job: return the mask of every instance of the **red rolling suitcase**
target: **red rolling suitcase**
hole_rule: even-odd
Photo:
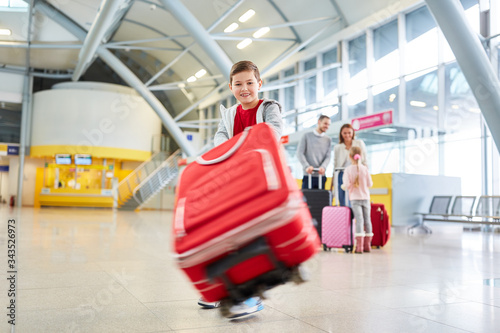
[[[302,195],[285,162],[285,158],[269,125],[262,123],[247,129],[223,144],[209,151],[187,166],[181,173],[178,184],[173,226],[174,230],[174,250],[177,262],[204,298],[208,301],[222,300],[222,310],[232,304],[258,294],[264,289],[268,289],[291,280],[300,283],[299,264],[312,257],[319,249],[320,241],[312,223],[312,219]]]
[[[386,244],[390,237],[390,230],[389,218],[386,210],[384,204],[379,204],[371,203],[371,213],[370,215],[372,224],[373,234],[372,242],[372,246],[382,247]]]

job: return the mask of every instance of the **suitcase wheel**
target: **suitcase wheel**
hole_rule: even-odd
[[[327,247],[325,244],[322,244],[323,248],[323,251],[327,251],[328,248]]]
[[[292,268],[291,273],[290,280],[296,284],[300,284],[306,282],[307,280],[303,273],[299,267],[300,266],[296,266]]]
[[[228,317],[232,315],[232,314],[230,311],[230,309],[233,304],[234,303],[230,300],[228,299],[224,299],[220,301],[220,312],[223,317]]]

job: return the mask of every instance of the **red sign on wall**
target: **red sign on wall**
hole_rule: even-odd
[[[280,139],[281,144],[287,144],[289,141],[289,137],[287,134],[286,136],[282,136]]]
[[[382,112],[375,114],[373,114],[362,117],[352,119],[351,124],[355,130],[359,130],[371,128],[385,125],[389,125],[393,123],[393,113],[392,109],[387,111]]]

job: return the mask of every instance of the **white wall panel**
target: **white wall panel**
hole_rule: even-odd
[[[83,84],[81,89],[77,89],[77,83],[72,83],[65,89],[64,85],[60,85],[55,89],[34,93],[33,113],[32,146],[61,145],[107,147],[151,151],[152,137],[161,133],[161,122],[159,118],[143,98],[137,95],[134,90],[123,87],[116,89],[94,89],[87,83]],[[109,84],[96,84],[100,88],[105,88]],[[127,89],[130,93],[125,93]]]

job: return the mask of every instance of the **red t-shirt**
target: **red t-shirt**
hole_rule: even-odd
[[[243,109],[241,104],[237,106],[237,110],[234,121],[233,136],[235,136],[243,131],[247,127],[251,126],[256,125],[256,116],[257,110],[263,101],[264,100],[260,100],[256,107],[247,110]]]

